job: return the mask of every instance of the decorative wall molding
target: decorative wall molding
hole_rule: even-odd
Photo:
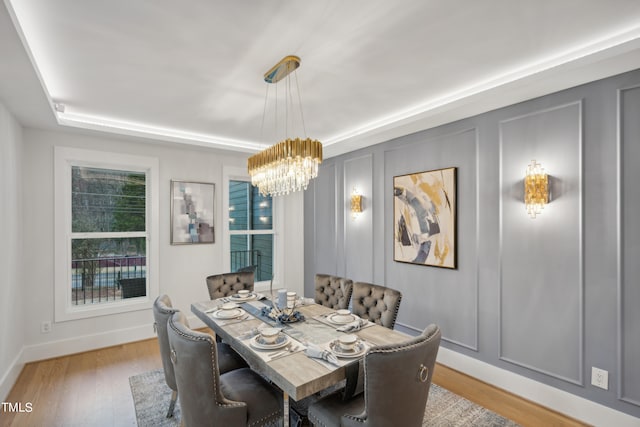
[[[502,120],[498,123],[499,129],[499,168],[500,172],[499,185],[500,190],[499,205],[499,263],[500,299],[498,344],[499,350],[499,359],[573,384],[584,385],[584,290],[585,286],[584,275],[584,261],[583,190],[583,147],[584,143],[582,118],[583,114],[582,100],[576,101],[534,111]],[[578,229],[576,246],[578,253],[577,281],[578,317],[577,323],[578,327],[578,344],[576,345],[578,370],[576,379],[566,375],[562,375],[525,361],[515,359],[504,354],[504,339],[503,335],[504,321],[504,314],[503,310],[505,281],[504,276],[505,254],[504,250],[505,238],[504,222],[505,218],[505,190],[512,182],[506,183],[504,177],[505,169],[505,125],[544,114],[577,107],[577,114],[575,126],[578,130],[575,150],[577,151],[577,191]],[[553,215],[547,208],[542,215]],[[537,240],[544,239],[540,233],[535,235]],[[548,154],[547,158],[554,158],[553,154]],[[525,221],[537,221],[527,217]],[[525,217],[525,211],[523,202],[522,212]],[[525,142],[517,141],[522,146]],[[544,143],[550,144],[545,139]],[[558,258],[548,255],[553,259]],[[526,223],[522,221],[521,226]],[[553,171],[549,173],[553,176]]]
[[[624,389],[625,382],[628,380],[637,380],[638,376],[633,378],[625,374],[626,367],[623,343],[624,342],[625,324],[624,318],[625,312],[624,308],[625,298],[625,283],[623,271],[624,265],[624,240],[623,238],[625,221],[623,199],[625,183],[623,173],[625,169],[624,152],[623,123],[624,109],[623,100],[624,92],[634,90],[640,89],[640,85],[635,85],[618,89],[617,93],[616,124],[616,150],[617,172],[617,219],[616,242],[617,250],[616,281],[617,297],[616,301],[617,313],[617,359],[619,368],[617,374],[617,399],[633,405],[640,406],[640,396],[625,396]],[[637,282],[630,285],[636,286]],[[631,143],[637,143],[636,140]]]
[[[343,189],[342,200],[344,201],[343,208],[343,244],[344,252],[343,263],[344,261],[343,269],[345,276],[358,281],[373,282],[373,215],[374,211],[373,206],[375,202],[373,196],[373,154],[368,154],[362,156],[346,159],[343,164]],[[371,265],[367,268],[368,274],[361,277],[355,277],[350,274],[349,269],[348,239],[351,229],[354,233],[359,229],[367,228],[365,236],[371,238],[371,242],[362,242],[359,250],[368,253]],[[346,202],[352,193],[354,181],[360,182],[360,191],[365,191],[363,206],[364,211],[356,220],[352,220],[351,216]],[[364,176],[356,178],[350,175],[350,165],[354,165],[358,163],[364,164],[364,168],[368,168],[368,173]]]
[[[313,197],[313,202],[314,206],[313,215],[314,226],[313,231],[314,253],[314,269],[316,273],[320,273],[317,263],[319,255],[323,255],[318,248],[318,237],[320,232],[324,234],[332,232],[334,237],[334,247],[331,255],[333,258],[333,269],[326,274],[337,274],[338,262],[337,252],[338,248],[338,209],[337,202],[334,200],[333,212],[327,211],[326,207],[318,209],[318,191],[319,183],[323,178],[319,172],[319,177],[315,179]],[[334,195],[338,195],[338,182],[337,169],[335,163],[322,165],[323,169],[321,173],[325,175],[332,174],[334,182]],[[334,230],[328,230],[325,228],[319,230],[319,216],[325,216],[332,215],[334,219]]]
[[[443,333],[442,340],[463,348],[479,352],[479,300],[480,278],[479,272],[480,260],[480,228],[479,224],[480,206],[480,186],[482,182],[480,178],[480,139],[478,127],[474,126],[456,129],[433,136],[418,138],[414,135],[411,141],[393,146],[383,151],[385,169],[384,174],[385,178],[390,173],[387,169],[387,160],[388,155],[404,150],[415,149],[416,144],[427,145],[438,143],[446,144],[446,140],[470,132],[474,132],[474,156],[473,161],[475,165],[475,187],[474,191],[476,215],[474,220],[475,234],[474,283],[475,291],[474,312],[473,317],[474,339],[472,343],[467,343],[448,337]],[[414,332],[421,333],[423,329],[414,325],[399,321],[395,324],[404,329],[408,333]],[[386,233],[384,237],[384,248],[393,247],[392,235]],[[385,225],[392,221],[388,217],[389,213],[383,205],[381,209]],[[386,266],[384,270],[385,283],[389,282],[388,272]],[[388,193],[384,187],[381,194],[388,198]],[[460,197],[460,182],[458,182],[458,197]],[[464,213],[458,210],[458,216]],[[450,272],[455,275],[457,270]],[[412,171],[404,171],[409,174]]]

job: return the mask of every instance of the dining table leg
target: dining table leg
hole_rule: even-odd
[[[289,410],[289,394],[283,391],[283,406],[284,404],[283,411],[283,427],[289,427],[290,423]]]

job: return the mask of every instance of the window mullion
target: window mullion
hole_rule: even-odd
[[[273,229],[269,229],[267,230],[229,230],[229,235],[263,235],[274,234],[274,233]]]
[[[93,239],[116,238],[141,237],[147,237],[149,233],[145,231],[141,231],[137,232],[71,232],[71,239]]]

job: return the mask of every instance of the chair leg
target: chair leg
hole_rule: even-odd
[[[173,390],[175,391],[172,391],[171,399],[166,418],[170,418],[173,417],[173,414],[175,406],[177,399],[177,391]]]

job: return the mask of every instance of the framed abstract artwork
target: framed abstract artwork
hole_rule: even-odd
[[[457,214],[456,187],[457,167],[436,170],[409,174],[394,177],[393,187],[394,195],[394,261],[453,269],[457,268],[456,259],[456,234]]]
[[[171,180],[171,245],[214,243],[214,197],[215,185],[211,183],[177,181]]]

